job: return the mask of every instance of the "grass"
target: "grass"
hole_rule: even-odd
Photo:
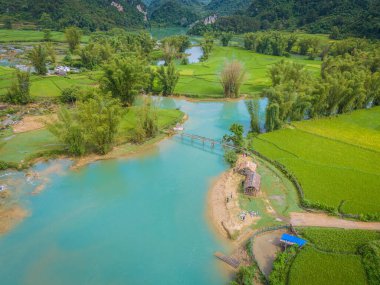
[[[44,129],[17,134],[13,134],[11,130],[0,131],[0,160],[8,162],[20,163],[21,161],[40,153],[48,151],[58,151],[62,150],[62,146],[52,134],[48,130]],[[125,115],[122,120],[119,127],[120,129],[118,141],[122,141],[125,143],[125,138],[123,141],[121,137],[127,138],[132,135],[132,130],[136,123],[136,114],[137,110],[135,108],[131,108]],[[178,110],[166,110],[160,109],[158,112],[158,121],[159,129],[161,130],[165,129],[179,121],[183,117],[183,113]],[[135,147],[122,147],[127,151],[131,149],[135,150]]]
[[[290,60],[302,64],[316,76],[319,74],[321,62],[317,61],[306,60],[299,57],[289,58],[258,54],[239,47],[227,47],[215,46],[213,51],[207,61],[189,65],[181,65],[178,67],[181,75],[175,91],[176,94],[187,95],[193,97],[210,97],[219,98],[223,97],[223,91],[219,81],[219,75],[226,61],[235,59],[240,61],[244,64],[246,71],[246,81],[241,90],[242,94],[254,95],[270,85],[270,80],[267,74],[268,68],[275,63],[283,59]]]
[[[299,233],[311,243],[299,252],[292,265],[289,274],[289,285],[308,284],[343,284],[367,284],[365,271],[361,261],[361,257],[358,253],[358,248],[371,241],[380,239],[380,233],[372,231],[317,228],[299,228]]]
[[[380,159],[380,147],[377,146],[373,130],[380,126],[380,121],[375,119],[379,115],[380,107],[371,109],[355,112],[349,115],[322,121],[306,121],[295,124],[295,128],[289,128],[260,135],[253,143],[253,148],[267,156],[278,161],[286,166],[298,179],[304,190],[306,199],[316,202],[321,202],[337,209],[343,200],[342,212],[357,214],[380,213],[380,176],[378,163]],[[348,139],[350,131],[354,132],[358,134],[354,144]],[[348,124],[352,128],[345,128]],[[366,122],[361,125],[362,120]]]
[[[71,74],[65,77],[59,76],[45,76],[31,75],[31,96],[36,98],[39,97],[56,97],[60,95],[62,90],[68,87],[75,85],[82,87],[89,87],[98,85],[98,80],[100,73],[96,71],[94,72],[86,72],[78,74]],[[0,96],[5,94],[15,78],[15,70],[11,68],[4,67],[0,67]]]
[[[284,177],[284,175],[271,165],[259,159],[257,172],[261,175],[261,186],[262,192],[266,193],[267,197],[267,202],[261,197],[249,197],[246,195],[240,194],[239,201],[242,209],[249,211],[259,211],[260,220],[254,226],[254,228],[259,228],[283,224],[283,222],[276,220],[276,216],[269,212],[266,208],[270,205],[277,214],[279,216],[284,217],[288,216],[290,212],[300,211],[301,210],[298,205],[298,199],[296,190],[289,180]]]
[[[0,42],[4,43],[23,42],[39,42],[44,40],[44,33],[43,31],[31,30],[16,30],[14,29],[10,30],[4,29],[0,29]],[[51,31],[51,40],[54,42],[63,42],[65,41],[65,37],[63,32]],[[88,42],[89,36],[83,36],[82,38],[82,42]]]

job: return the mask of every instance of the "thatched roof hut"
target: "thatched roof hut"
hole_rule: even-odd
[[[246,179],[244,185],[244,193],[248,195],[256,196],[260,191],[261,180],[261,176],[256,172],[251,172],[246,175]]]
[[[237,168],[237,172],[243,175],[247,175],[251,172],[255,172],[257,168],[257,165],[253,162],[249,160],[245,160],[239,164]]]

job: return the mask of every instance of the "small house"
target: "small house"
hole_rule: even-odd
[[[261,177],[257,172],[249,172],[246,176],[246,178],[244,184],[244,193],[248,195],[254,196],[258,195],[260,191]]]
[[[238,173],[245,176],[249,174],[251,172],[256,172],[257,165],[253,162],[249,160],[245,160],[238,165],[237,170]]]

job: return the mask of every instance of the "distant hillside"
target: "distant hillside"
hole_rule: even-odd
[[[204,2],[196,0],[152,0],[148,8],[149,14],[149,18],[152,22],[160,24],[169,25],[177,25],[186,26],[194,22],[200,18],[203,11]]]
[[[240,10],[244,10],[248,8],[252,2],[252,0],[213,0],[207,5],[206,9],[211,12],[220,15],[230,15]]]
[[[245,32],[270,29],[289,30],[302,29],[312,33],[330,33],[335,26],[344,34],[376,38],[380,38],[380,0],[307,0],[252,0],[248,1],[236,0],[214,0],[207,6],[209,13],[215,11],[225,17],[219,17],[213,27],[194,27],[198,31],[222,30],[226,31]],[[238,6],[247,4],[247,2],[251,4],[239,11]]]
[[[138,27],[144,25],[144,15],[138,9],[138,4],[141,9],[145,9],[145,5],[139,0],[130,0],[126,1],[122,0],[57,0],[54,1],[48,0],[0,0],[0,18],[10,17],[16,20],[38,22],[43,13],[47,13],[51,16],[53,28],[63,28],[67,26],[74,25],[91,30],[99,29],[104,30],[117,26],[120,27]]]

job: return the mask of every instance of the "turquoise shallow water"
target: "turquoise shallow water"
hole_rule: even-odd
[[[162,142],[151,153],[129,159],[112,160],[94,163],[77,171],[69,171],[70,161],[57,161],[36,165],[34,169],[45,174],[50,180],[42,193],[36,196],[24,195],[17,196],[30,211],[31,216],[27,218],[11,232],[0,238],[0,268],[1,284],[39,284],[134,284],[227,284],[229,277],[220,269],[220,265],[213,255],[214,251],[228,250],[215,236],[207,222],[205,200],[211,179],[226,169],[221,150],[207,148],[175,137]],[[249,119],[244,102],[228,103],[194,103],[164,99],[160,105],[169,108],[179,107],[191,117],[185,125],[188,132],[220,139],[226,132],[230,124],[237,121],[248,127]],[[24,181],[16,187],[18,192],[30,192],[34,187]],[[25,179],[18,173],[14,173],[15,179]]]

